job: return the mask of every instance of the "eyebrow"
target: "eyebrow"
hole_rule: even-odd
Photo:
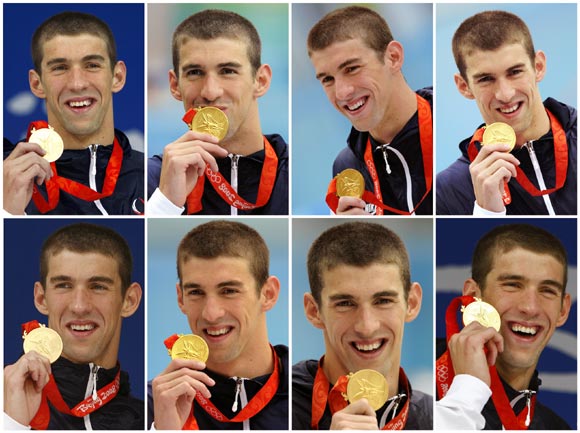
[[[360,62],[360,58],[351,58],[353,59],[348,59],[342,63],[337,67],[337,71],[339,71],[344,68],[354,63],[356,63]],[[322,72],[316,75],[316,79],[318,80],[323,77],[329,75],[329,74],[325,72]]]
[[[91,54],[86,56],[85,56],[80,60],[84,62],[93,60],[104,62],[106,58],[101,55],[97,54]],[[47,66],[52,66],[50,65],[57,64],[66,63],[70,61],[71,60],[63,57],[59,57],[61,58],[55,58],[48,61],[47,62]]]
[[[217,286],[218,288],[229,287],[243,287],[244,285],[242,281],[236,280],[229,280],[218,283]],[[183,289],[201,289],[203,285],[193,282],[190,282],[183,284]]]
[[[385,297],[397,297],[399,294],[399,292],[395,290],[386,290],[377,292],[372,295],[372,298],[375,299]],[[338,293],[340,294],[331,295],[329,298],[330,301],[349,300],[355,300],[355,297],[352,295],[344,293]]]
[[[233,62],[226,62],[220,63],[216,66],[219,68],[229,67],[230,68],[241,68],[244,66],[240,63],[236,62],[231,61]],[[181,71],[185,71],[191,69],[201,69],[203,70],[207,69],[207,68],[197,63],[190,63],[183,66],[182,65]]]
[[[494,76],[495,74],[488,72],[480,72],[482,73],[474,74],[472,78],[475,80],[486,76]],[[525,67],[527,65],[524,63],[518,63],[507,68],[506,71],[508,71],[519,68]]]
[[[502,274],[498,276],[498,281],[505,281],[512,280],[523,281],[528,279],[522,275],[514,274]],[[539,282],[542,285],[548,285],[556,287],[559,291],[564,292],[564,287],[562,283],[556,280],[546,279]]]
[[[110,277],[97,275],[98,276],[93,276],[88,279],[89,282],[101,282],[105,283],[114,284],[114,280]],[[62,282],[72,281],[75,279],[70,276],[66,275],[57,275],[50,278],[49,282],[53,283]]]

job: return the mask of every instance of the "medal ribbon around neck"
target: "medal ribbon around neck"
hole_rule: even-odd
[[[432,189],[433,171],[433,132],[431,108],[428,101],[416,93],[418,107],[417,111],[418,117],[419,134],[423,164],[423,168],[426,187],[426,191],[415,207],[411,212],[397,209],[384,204],[382,200],[382,196],[379,178],[374,163],[372,153],[372,147],[369,136],[367,142],[364,155],[365,163],[372,179],[374,188],[374,193],[365,190],[362,197],[365,202],[374,204],[376,207],[376,215],[383,215],[385,210],[401,215],[413,215]],[[326,202],[330,209],[335,213],[338,206],[338,198],[336,194],[336,177],[330,183],[327,191]]]
[[[42,397],[40,407],[30,423],[31,429],[42,430],[46,430],[50,421],[50,411],[48,403],[49,401],[59,412],[81,418],[95,411],[117,396],[120,388],[120,366],[117,364],[119,368],[117,373],[112,381],[97,391],[97,399],[93,400],[92,395],[86,398],[71,409],[64,400],[59,390],[53,375],[54,374],[50,374],[49,381],[42,391]],[[36,319],[22,325],[22,330],[27,333],[40,326]]]
[[[506,430],[524,430],[528,428],[526,424],[527,410],[523,410],[516,416],[511,406],[504,387],[494,365],[489,368],[491,379],[492,400],[501,421]],[[440,399],[444,397],[448,391],[455,374],[448,348],[443,355],[436,362],[436,385],[437,393]],[[446,341],[448,342],[451,336],[459,332],[459,325],[457,319],[457,312],[460,306],[466,306],[477,300],[471,296],[461,296],[453,299],[449,305],[446,312]],[[534,394],[531,401],[529,419],[533,419],[536,397]]]
[[[332,415],[348,406],[348,402],[345,398],[348,381],[348,377],[344,375],[340,376],[334,386],[329,390],[330,384],[322,368],[324,356],[319,360],[318,367],[313,386],[312,396],[311,427],[314,430],[318,430],[318,425],[323,416],[327,403],[330,409]],[[402,367],[399,368],[399,382],[403,383],[407,399],[400,413],[387,423],[381,430],[403,430],[406,424],[409,410],[410,392],[409,382]]]
[[[552,193],[561,188],[565,184],[568,165],[568,149],[565,131],[557,119],[550,111],[546,109],[550,122],[553,137],[556,178],[554,187],[544,190],[540,190],[534,186],[519,166],[515,167],[517,175],[515,179],[531,196],[540,196]],[[483,137],[484,127],[477,129],[468,146],[468,155],[471,163],[476,158],[479,152],[474,142],[481,142]]]
[[[123,160],[123,151],[116,136],[113,143],[113,150],[107,165],[102,192],[100,193],[82,184],[60,176],[57,173],[56,163],[52,161],[51,166],[53,174],[53,178],[45,180],[48,202],[40,192],[36,184],[34,186],[32,198],[39,211],[44,214],[52,210],[58,205],[60,192],[62,190],[76,197],[88,202],[92,202],[113,195],[120,172]],[[47,128],[48,124],[44,121],[35,121],[30,124],[27,133],[27,141],[33,129]]]

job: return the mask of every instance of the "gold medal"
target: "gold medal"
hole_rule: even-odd
[[[189,334],[185,335],[182,335],[176,340],[171,349],[170,354],[172,359],[191,359],[201,361],[205,363],[207,361],[209,354],[209,349],[204,339],[196,335]]]
[[[508,152],[514,148],[516,141],[516,137],[515,132],[511,126],[505,123],[501,122],[496,122],[486,126],[483,134],[482,145],[493,144],[508,144],[510,148]]]
[[[59,334],[54,330],[43,325],[40,325],[40,327],[36,328],[29,332],[24,334],[23,338],[24,338],[23,346],[24,352],[34,351],[48,358],[51,364],[60,357],[63,347],[63,343]]]
[[[228,131],[229,123],[228,119],[224,112],[217,108],[209,106],[211,107],[204,107],[196,109],[196,113],[191,123],[190,129],[197,132],[207,133],[221,140],[225,137]]]
[[[347,196],[352,197],[356,197],[361,198],[364,192],[364,179],[361,173],[357,170],[348,168],[339,173],[336,177],[336,190],[339,197]]]
[[[465,326],[469,325],[471,322],[475,321],[486,327],[492,327],[499,332],[501,324],[500,316],[496,309],[490,304],[485,302],[478,298],[474,298],[477,300],[461,308],[463,315],[463,322]]]
[[[64,148],[62,137],[50,126],[47,128],[42,128],[37,130],[33,130],[28,141],[29,142],[38,144],[46,153],[43,158],[50,162],[54,162],[62,155]]]
[[[349,375],[347,387],[347,398],[350,404],[362,398],[366,399],[375,411],[381,408],[387,402],[389,390],[387,380],[381,373],[371,369],[363,369]]]

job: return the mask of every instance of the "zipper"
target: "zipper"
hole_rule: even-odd
[[[392,171],[388,162],[388,160],[387,147],[388,147],[390,143],[386,143],[388,144],[385,144],[377,146],[377,149],[380,149],[382,153],[386,168],[387,175],[392,173]]]
[[[541,192],[547,189],[545,183],[534,148],[533,143],[534,140],[530,140],[523,145],[528,151]],[[541,195],[542,196],[547,209],[549,215],[555,215],[555,212],[548,194]]]
[[[231,162],[231,185],[234,191],[238,192],[238,166],[240,155],[230,154]],[[238,215],[238,210],[235,206],[231,206],[231,215]]]
[[[236,382],[236,389],[235,393],[234,402],[232,406],[232,412],[237,412],[238,408],[238,399],[243,381],[243,380],[244,379],[235,377],[233,378]]]
[[[98,399],[97,390],[97,381],[98,371],[100,367],[95,364],[91,363],[89,365],[90,372],[85,393],[85,398],[92,396],[93,401],[96,401]],[[83,418],[86,430],[93,430],[90,417],[90,414],[86,414]]]
[[[89,185],[92,190],[97,191],[96,184],[96,177],[97,171],[96,167],[97,163],[97,152],[99,144],[90,144],[89,148],[91,159],[90,157],[89,180]],[[103,215],[108,215],[108,212],[104,208],[100,200],[96,200],[93,202],[95,205]]]
[[[392,147],[388,148],[397,156],[400,161],[404,171],[406,184],[407,185],[406,192],[406,198],[408,211],[412,212],[414,208],[412,194],[412,186],[409,166],[401,152],[396,149]],[[385,144],[376,147],[382,151],[382,152],[386,166],[387,174],[391,174],[391,169],[387,161],[387,149],[390,144]]]
[[[521,393],[513,399],[510,404],[513,409],[518,401],[525,397],[526,399],[526,405],[527,413],[525,421],[525,427],[529,427],[531,420],[531,399],[536,392],[537,391],[527,389],[519,392]]]
[[[382,415],[379,428],[383,428],[386,423],[389,413],[391,413],[391,420],[395,419],[399,405],[402,400],[406,395],[404,392],[395,396],[388,400],[389,404]]]

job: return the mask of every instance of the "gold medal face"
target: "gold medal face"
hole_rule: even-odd
[[[209,349],[206,342],[199,336],[191,334],[187,334],[179,337],[175,342],[171,350],[171,359],[192,359],[201,361],[205,363],[207,361],[209,354]]]
[[[389,392],[387,380],[381,373],[371,369],[364,369],[350,375],[347,386],[347,397],[349,402],[352,403],[362,398],[366,398],[371,406],[375,411],[381,408],[385,403],[387,401]]]
[[[475,321],[486,327],[492,327],[499,332],[501,324],[500,316],[496,309],[490,304],[482,301],[476,298],[476,301],[471,303],[464,307],[462,307],[463,318],[463,322],[465,326],[469,325],[471,322]]]
[[[203,133],[207,133],[221,140],[226,136],[229,125],[228,119],[224,112],[215,107],[203,107],[197,109],[197,112],[192,121],[190,126],[191,130]]]
[[[63,345],[62,339],[57,332],[50,328],[41,325],[41,327],[35,328],[24,336],[23,348],[25,353],[27,353],[32,350],[48,358],[51,364],[58,359],[62,353]]]
[[[500,143],[504,144],[508,144],[510,148],[508,152],[512,150],[515,145],[516,141],[516,137],[515,132],[511,126],[505,123],[501,122],[496,122],[486,126],[484,131],[482,145],[491,144],[496,144]]]
[[[28,141],[32,143],[37,143],[47,153],[42,157],[50,162],[54,162],[62,155],[64,148],[63,140],[57,132],[53,128],[49,127],[50,128],[43,128],[33,131]]]
[[[336,183],[337,195],[340,197],[346,196],[351,197],[356,197],[361,198],[364,192],[364,179],[361,173],[354,169],[348,169],[344,170],[337,175],[336,179]]]

